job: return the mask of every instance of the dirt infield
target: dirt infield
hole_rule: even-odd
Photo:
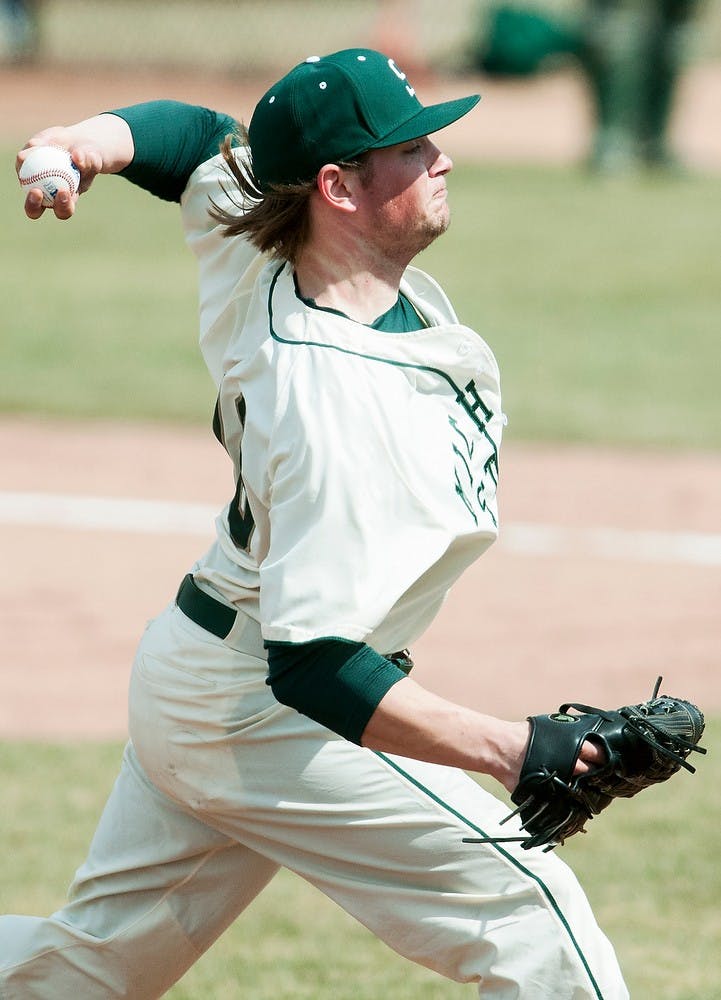
[[[659,672],[668,678],[668,690],[697,699],[706,710],[721,711],[718,663],[721,640],[721,567],[668,549],[679,532],[718,534],[721,505],[721,456],[637,454],[592,450],[510,445],[503,452],[501,504],[507,535],[462,579],[436,622],[414,649],[418,678],[435,690],[489,712],[514,717],[548,709],[567,699],[610,704],[645,698]],[[126,723],[125,690],[134,647],[146,620],[172,598],[180,578],[211,538],[211,519],[206,534],[151,534],[35,521],[29,508],[0,516],[0,547],[6,568],[0,580],[0,738],[123,737]],[[55,496],[60,510],[63,495],[118,497],[222,505],[231,492],[228,468],[209,431],[0,418],[0,502],[11,493]],[[500,161],[577,162],[588,146],[591,124],[585,92],[576,78],[558,75],[515,86],[501,86],[482,80],[425,81],[420,93],[428,101],[479,89],[484,93],[483,113],[448,132],[450,154]],[[69,122],[107,107],[158,97],[173,97],[245,114],[265,81],[250,88],[224,78],[163,75],[0,69],[3,109],[0,137],[17,144],[50,121]],[[721,170],[721,131],[707,127],[721,109],[721,66],[697,66],[683,80],[673,127],[674,143],[689,163],[708,170]],[[564,529],[561,543],[546,531],[547,526]],[[539,530],[518,534],[518,525],[529,524]]]
[[[501,716],[518,717],[570,699],[605,704],[644,699],[659,672],[667,678],[669,691],[695,698],[708,711],[721,711],[718,653],[721,648],[721,565],[696,563],[663,545],[668,532],[718,533],[721,504],[721,456],[665,456],[510,445],[503,452],[501,505],[506,532],[515,544],[502,540],[458,583],[437,621],[414,649],[418,679],[440,693]],[[99,424],[80,425],[5,418],[0,423],[0,546],[6,567],[0,582],[0,737],[5,738],[123,737],[126,724],[126,686],[134,648],[146,621],[171,599],[183,574],[211,540],[212,519],[205,534],[165,534],[60,525],[64,495],[158,500],[221,506],[232,490],[226,460],[209,431]],[[19,512],[2,514],[2,499],[12,493],[56,497],[57,513],[36,524],[30,501],[21,499]],[[537,535],[519,544],[519,524],[561,526],[568,534],[565,545],[538,546]],[[610,534],[606,546],[588,545],[589,529],[623,529],[624,534]],[[632,543],[639,537],[654,541],[646,554]]]

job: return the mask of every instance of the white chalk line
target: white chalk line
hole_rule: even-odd
[[[0,525],[24,527],[35,526],[93,532],[109,531],[134,534],[211,536],[219,509],[207,504],[131,499],[121,499],[97,496],[0,491]],[[721,566],[721,533],[649,531],[597,527],[573,528],[547,524],[514,522],[502,525],[498,545],[506,551],[523,556],[583,555],[598,558],[638,562],[676,563],[712,567]]]
[[[0,492],[0,524],[53,527],[83,531],[110,531],[136,534],[153,534],[207,535],[213,533],[213,523],[219,512],[218,507],[194,503],[116,498],[82,495],[11,492]]]
[[[533,556],[583,555],[599,558],[638,562],[673,563],[711,567],[721,567],[721,533],[681,532],[634,530],[599,527],[575,528],[538,524],[515,523],[502,526],[498,543],[506,550],[520,555]]]

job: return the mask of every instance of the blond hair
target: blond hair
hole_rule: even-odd
[[[244,236],[260,251],[295,264],[300,251],[307,241],[310,228],[310,199],[316,188],[316,180],[292,184],[272,184],[264,191],[254,174],[250,156],[236,157],[233,146],[240,145],[249,148],[247,127],[239,125],[236,132],[226,136],[220,149],[233,184],[223,186],[223,190],[237,212],[221,207],[211,198],[210,216],[223,226],[225,237]],[[357,159],[338,164],[345,169],[362,170],[365,183],[370,175],[370,166],[362,153]]]

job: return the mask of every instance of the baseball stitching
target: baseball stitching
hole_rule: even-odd
[[[60,178],[64,180],[73,192],[76,190],[76,184],[78,177],[78,173],[73,174],[61,168],[57,169],[47,169],[35,173],[22,179],[23,186],[28,186],[48,178]]]

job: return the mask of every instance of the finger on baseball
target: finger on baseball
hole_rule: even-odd
[[[103,163],[101,153],[94,147],[68,145],[66,148],[80,173],[80,179],[78,193],[84,193],[90,186],[97,175],[102,172]],[[16,158],[16,172],[19,173],[22,163],[32,148],[29,144],[19,152]]]
[[[42,146],[56,146],[66,150],[80,170],[79,154],[81,160],[88,160],[88,152],[81,147],[74,141],[69,129],[56,127],[42,131],[29,139],[16,155],[16,171],[19,171],[22,164],[34,147]]]
[[[18,172],[23,161],[34,147],[46,145],[55,145],[63,148],[67,148],[66,136],[63,133],[67,131],[58,127],[48,129],[44,130],[31,137],[19,151],[16,156],[16,169]]]
[[[56,217],[61,220],[65,220],[71,218],[74,213],[77,196],[73,196],[69,191],[60,191],[55,197],[53,205],[53,210]]]
[[[66,148],[70,140],[70,130],[62,126],[52,126],[38,132],[28,139],[20,152],[26,151],[36,146],[51,145],[57,145]]]
[[[61,220],[67,220],[73,216],[78,195],[72,195],[65,190],[56,195],[52,208],[54,215]],[[43,204],[44,193],[40,188],[33,188],[28,192],[25,202],[25,213],[27,217],[33,220],[39,219],[44,213],[48,207]]]
[[[100,152],[95,146],[72,146],[69,151],[74,162],[80,173],[79,193],[85,192],[89,187],[96,176],[102,172],[103,164],[102,156]]]
[[[43,203],[43,193],[41,189],[37,188],[33,188],[28,191],[25,202],[25,213],[27,217],[34,220],[41,217],[45,210]]]

